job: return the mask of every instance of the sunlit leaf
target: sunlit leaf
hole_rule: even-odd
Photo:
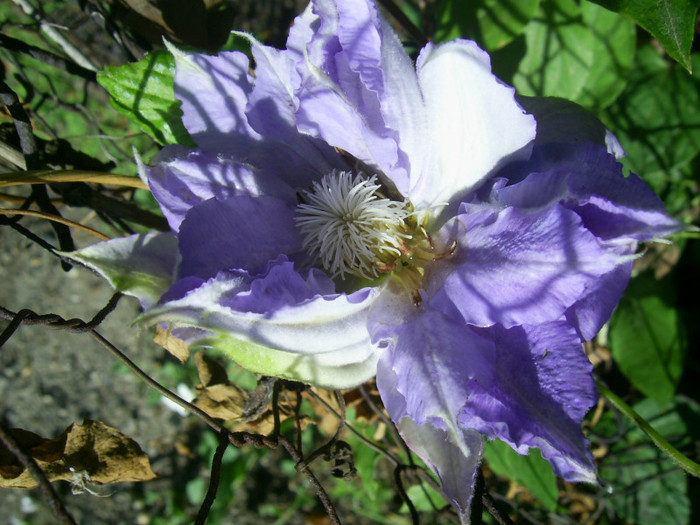
[[[580,5],[584,22],[594,36],[593,43],[593,63],[585,84],[580,94],[577,98],[577,102],[585,106],[598,109],[608,106],[623,92],[633,63],[636,49],[636,32],[634,24],[631,20],[593,4],[585,2]]]
[[[690,57],[690,52],[694,36],[696,15],[700,4],[700,0],[590,0],[612,11],[629,16],[633,20],[659,40],[669,54],[689,71],[692,69]]]
[[[495,50],[503,47],[524,31],[526,25],[535,14],[540,0],[478,0],[474,1],[452,0],[443,0],[435,5],[436,17],[438,21],[434,37],[435,42],[444,42],[460,38],[470,38],[475,40],[487,50]]]
[[[136,63],[107,67],[98,74],[98,82],[110,93],[113,107],[132,121],[161,144],[179,144],[191,146],[195,145],[184,126],[181,119],[180,102],[175,99],[173,88],[174,84],[175,64],[174,58],[167,50],[161,49],[152,52]]]
[[[520,94],[531,96],[557,96],[574,100],[581,94],[589,76],[594,59],[595,36],[584,23],[580,8],[574,0],[543,0],[535,17],[525,28],[526,51],[513,78],[514,84]]]

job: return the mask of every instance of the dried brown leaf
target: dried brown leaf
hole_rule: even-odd
[[[50,481],[62,480],[74,481],[77,475],[92,482],[102,484],[131,481],[146,481],[157,477],[151,468],[149,459],[136,442],[116,429],[98,421],[86,420],[83,425],[72,424],[58,438],[46,440],[30,432],[17,429],[11,431],[25,451],[36,460]],[[22,467],[8,450],[0,445],[0,487],[13,488],[35,488],[37,484],[33,477]]]
[[[232,384],[216,384],[201,389],[195,404],[197,406],[213,417],[222,419],[226,421],[238,420],[242,417],[246,401],[246,395],[240,388]]]
[[[157,325],[154,340],[154,342],[161,346],[183,363],[188,360],[191,352],[188,344],[180,339],[172,335],[170,331],[158,326]]]
[[[203,352],[200,352],[195,355],[197,369],[202,387],[208,387],[214,385],[223,385],[230,384],[228,378],[228,374],[225,367],[217,360],[207,355]]]

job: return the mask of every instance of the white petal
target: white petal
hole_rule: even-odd
[[[473,42],[461,40],[438,46],[428,45],[422,52],[417,63],[419,80],[426,106],[429,122],[424,147],[431,156],[424,171],[412,173],[410,197],[418,209],[449,203],[473,189],[494,169],[511,159],[529,155],[528,145],[535,139],[536,123],[532,116],[526,114],[514,99],[514,89],[502,83],[492,74],[488,55]]]
[[[427,129],[427,115],[414,66],[397,36],[383,17],[381,21],[382,38],[381,45],[381,57],[385,83],[383,95],[381,98],[382,110],[388,127],[399,133],[397,142],[401,150],[406,154],[410,168],[410,173],[420,173],[424,171],[425,151],[425,137]]]

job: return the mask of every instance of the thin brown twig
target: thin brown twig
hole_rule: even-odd
[[[402,464],[397,457],[382,448],[367,438],[360,432],[351,425],[346,422],[346,427],[362,441],[368,446],[385,457],[395,466]],[[337,411],[320,396],[312,390],[307,390],[313,397],[324,405],[328,411],[340,419],[341,415]]]
[[[0,214],[8,216],[19,215],[36,217],[60,223],[86,232],[102,240],[109,240],[110,237],[94,229],[84,225],[59,216],[54,215],[43,212],[31,210],[20,210],[16,209],[0,208]]]
[[[205,498],[202,503],[195,521],[193,525],[204,525],[206,521],[217,494],[221,475],[221,467],[224,454],[230,443],[227,433],[223,432],[219,434],[219,444],[215,452],[212,462],[212,466],[209,486]]]
[[[359,388],[360,393],[364,400],[371,409],[382,421],[390,431],[393,437],[395,443],[401,447],[406,455],[411,466],[415,466],[411,450],[401,437],[395,424],[377,404],[376,404],[363,384]]]
[[[414,505],[403,486],[403,482],[401,476],[401,472],[404,470],[403,465],[397,465],[394,471],[394,476],[395,484],[400,495],[402,499],[407,506],[411,515],[413,525],[419,525],[420,519],[417,511]]]

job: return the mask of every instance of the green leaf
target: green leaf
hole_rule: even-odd
[[[668,403],[672,398],[683,371],[683,366],[687,347],[687,343],[679,313],[676,308],[675,283],[669,281],[670,277],[662,280],[655,280],[651,274],[643,274],[633,280],[610,321],[609,340],[613,356],[626,377],[645,394],[662,404]]]
[[[692,69],[690,53],[694,35],[696,15],[700,4],[700,0],[590,0],[612,11],[628,16],[657,39],[671,56],[691,73]]]
[[[556,477],[549,462],[542,458],[540,451],[532,448],[528,456],[521,455],[516,452],[507,444],[501,441],[486,441],[484,455],[491,469],[497,474],[511,479],[525,487],[544,504],[547,509],[554,510],[557,504],[558,492]]]
[[[687,494],[688,482],[686,475],[669,459],[659,450],[651,444],[641,430],[630,423],[625,422],[626,439],[612,445],[610,453],[601,464],[600,472],[603,479],[611,484],[614,490],[608,500],[613,509],[623,518],[629,522],[639,525],[682,525],[690,523],[690,502]],[[679,446],[692,446],[692,436],[687,436],[691,427],[679,416],[680,408],[692,412],[692,418],[698,423],[697,406],[693,407],[689,404],[678,402],[665,410],[650,398],[634,405],[634,410],[647,420],[663,435],[680,438]],[[612,414],[605,414],[612,420]]]
[[[536,16],[525,28],[526,51],[513,78],[513,83],[520,94],[530,96],[557,96],[571,100],[577,100],[586,85],[594,59],[595,36],[584,23],[580,8],[574,0],[543,0]]]
[[[478,0],[466,2],[462,0],[443,0],[435,6],[435,17],[438,21],[434,36],[434,42],[444,42],[460,38],[471,38],[490,51],[502,48],[523,32],[527,23],[532,19],[536,12],[540,0]]]
[[[434,488],[427,484],[421,485],[412,485],[405,491],[418,512],[435,512],[435,510],[444,507],[447,503],[444,499],[442,494],[438,493]],[[405,503],[401,507],[400,512],[406,514],[410,511]]]
[[[112,106],[132,121],[161,144],[179,144],[189,146],[195,146],[181,119],[180,102],[175,99],[174,90],[175,60],[171,53],[164,49],[160,49],[148,54],[139,62],[117,66],[109,66],[98,73],[98,82],[110,93]]]
[[[691,58],[696,65],[696,73],[691,77],[680,66],[665,61],[653,46],[649,45],[638,49],[636,67],[631,71],[626,90],[605,112],[604,119],[619,138],[628,155],[624,162],[628,168],[641,175],[664,200],[672,213],[681,211],[698,191],[694,190],[697,170],[693,165],[700,151],[700,54],[694,54]]]
[[[581,8],[583,19],[593,36],[593,63],[587,79],[577,101],[584,106],[597,109],[604,108],[613,102],[624,90],[634,59],[636,48],[636,31],[633,21],[591,3],[582,3]]]

